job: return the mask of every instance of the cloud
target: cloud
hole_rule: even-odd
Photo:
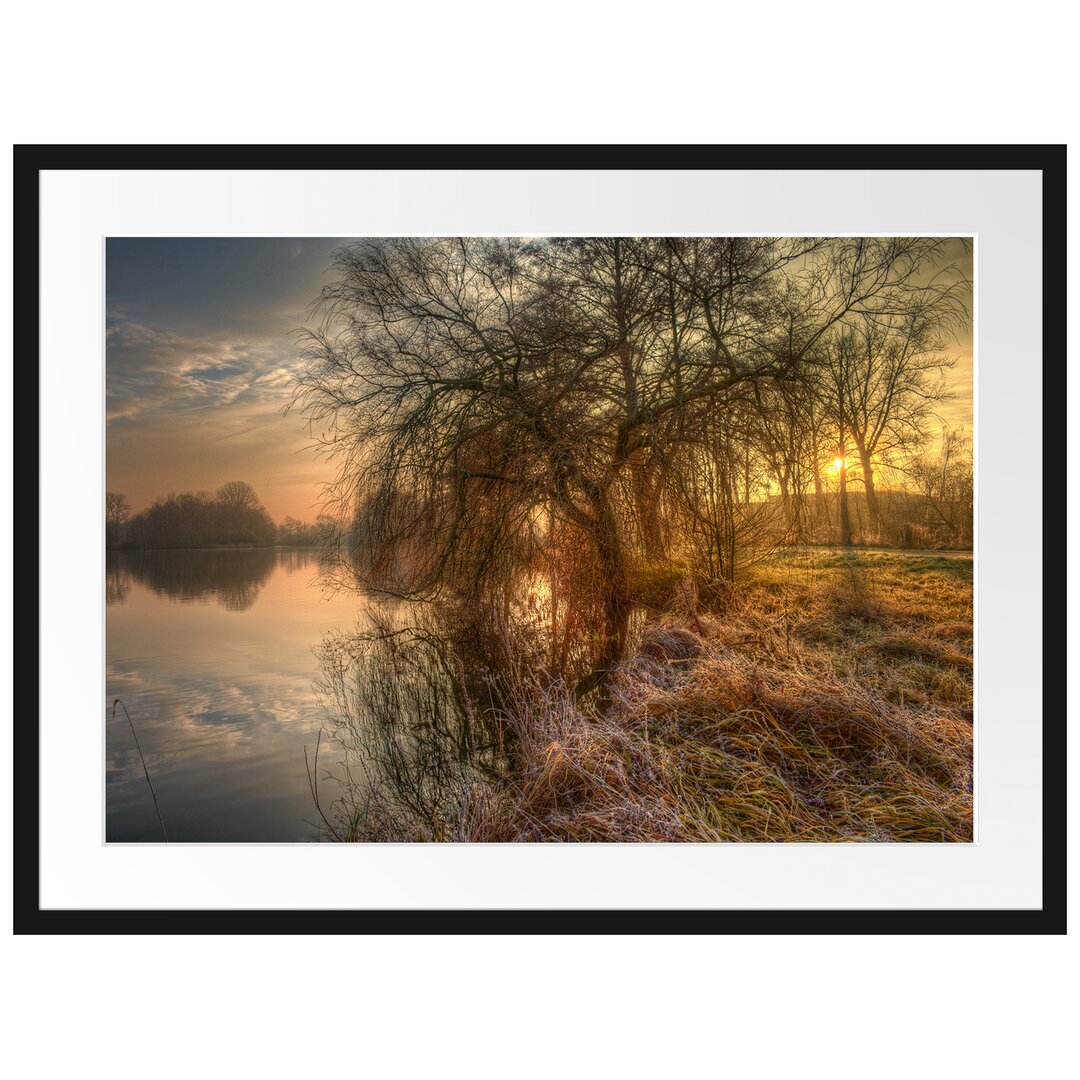
[[[288,399],[291,374],[287,365],[294,353],[289,340],[272,339],[264,340],[239,339],[224,333],[202,337],[184,336],[113,317],[106,330],[106,422],[146,420],[166,413],[231,406],[283,406]]]
[[[315,518],[320,487],[330,478],[330,468],[310,451],[311,438],[299,413],[284,415],[298,358],[294,331],[305,322],[308,305],[319,292],[338,241],[332,238],[162,238],[110,238],[107,243],[106,395],[107,487],[125,493],[136,511],[168,491],[211,490],[229,480],[242,479],[252,484],[273,517]]]
[[[315,518],[319,488],[329,477],[328,468],[317,462],[309,450],[310,438],[299,415],[282,415],[291,395],[293,344],[288,336],[260,339],[221,329],[195,337],[114,317],[107,324],[106,357],[107,481],[110,489],[126,492],[136,511],[167,491],[213,489],[228,480],[243,479],[252,484],[275,519],[288,514],[307,520]]]

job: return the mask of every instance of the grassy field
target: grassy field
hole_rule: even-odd
[[[500,784],[475,786],[443,836],[462,840],[727,841],[971,841],[972,837],[972,561],[968,557],[806,550],[777,557],[753,570],[737,587],[702,598],[698,589],[663,574],[637,584],[666,600],[648,619],[637,654],[618,671],[610,707],[602,714],[582,711],[565,688],[521,674],[502,721],[515,735],[511,766]]]

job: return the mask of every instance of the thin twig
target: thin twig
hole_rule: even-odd
[[[153,799],[155,809],[165,842],[169,841],[160,810],[155,790],[153,786],[129,712],[120,698],[114,700],[112,711],[112,716],[115,720],[115,710],[118,703],[122,707],[128,720],[129,726],[132,732],[135,743]]]
[[[327,818],[321,807],[317,787],[317,762],[322,733],[321,728],[318,734],[314,757],[314,765],[309,767],[307,749],[306,744],[304,748],[305,766],[314,803],[321,818],[334,837],[340,842],[344,842],[339,833]]]

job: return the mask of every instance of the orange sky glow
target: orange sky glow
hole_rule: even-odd
[[[297,330],[310,322],[310,305],[327,279],[333,250],[347,241],[331,238],[110,238],[106,250],[106,488],[126,494],[134,512],[168,492],[211,490],[232,479],[250,482],[276,522],[288,515],[311,522],[319,512],[320,488],[333,477],[333,467],[313,453],[311,436],[298,412],[284,413],[290,398],[291,373],[298,362]],[[947,376],[955,397],[938,409],[943,422],[971,430],[973,419],[973,341],[970,327],[955,343],[956,366]],[[972,277],[972,255],[957,241],[955,262]]]

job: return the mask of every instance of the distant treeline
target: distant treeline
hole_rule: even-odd
[[[924,492],[884,489],[876,492],[876,506],[872,509],[864,491],[847,491],[850,538],[852,544],[906,548],[938,548],[971,549],[973,541],[973,506],[971,497],[960,494],[937,498]],[[823,492],[819,495],[812,494],[789,496],[786,505],[780,495],[768,500],[772,523],[777,530],[782,529],[785,521],[793,520],[794,524],[788,528],[786,543],[838,545],[844,540],[839,493]]]
[[[216,492],[172,493],[156,498],[151,505],[133,516],[125,494],[106,493],[106,540],[108,548],[165,549],[243,546],[266,547],[277,545],[306,546],[318,543],[327,523],[322,517],[312,525],[287,516],[279,525],[275,523],[251,486],[241,480],[222,485]]]

